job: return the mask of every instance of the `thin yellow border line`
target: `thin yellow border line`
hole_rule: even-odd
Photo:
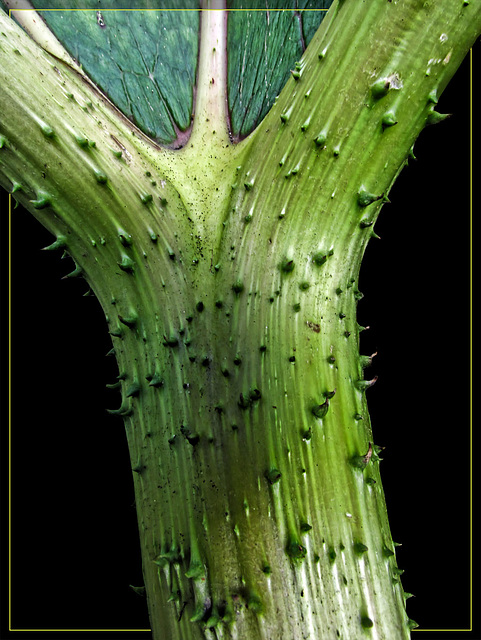
[[[469,175],[469,199],[470,221],[469,227],[470,259],[469,275],[470,289],[470,323],[469,334],[470,356],[469,374],[470,378],[469,386],[470,438],[470,455],[469,459],[470,479],[470,555],[470,615],[469,628],[455,629],[433,629],[417,628],[412,631],[431,632],[471,632],[473,628],[473,401],[473,277],[473,50],[471,46],[470,51],[470,112],[469,116],[470,128]],[[12,582],[12,529],[11,507],[12,469],[12,385],[11,381],[12,347],[12,325],[11,318],[12,300],[11,265],[12,245],[11,241],[12,233],[12,197],[9,193],[8,222],[8,306],[8,337],[9,341],[8,354],[8,398],[9,440],[8,444],[9,454],[9,514],[8,518],[9,546],[9,632],[151,632],[151,629],[112,629],[108,628],[76,629],[63,628],[57,629],[12,628]],[[199,11],[202,9],[165,9],[164,11]],[[140,11],[135,9],[108,9],[102,11]],[[65,9],[39,9],[36,11],[65,11]],[[301,11],[329,11],[326,9],[306,9]],[[68,11],[94,11],[91,9],[71,9]],[[273,9],[270,11],[292,11],[292,9]],[[249,11],[265,11],[265,9],[252,9]],[[234,9],[229,11],[245,11],[245,9]],[[143,9],[157,11],[159,9]]]

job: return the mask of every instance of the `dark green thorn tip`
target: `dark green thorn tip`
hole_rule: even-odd
[[[280,480],[282,476],[281,472],[277,469],[273,467],[271,469],[267,470],[264,474],[264,476],[269,484],[272,485],[276,483]]]
[[[6,137],[2,135],[0,135],[0,149],[5,148],[8,146],[8,141]]]
[[[419,627],[419,624],[413,620],[408,618],[407,623],[408,628],[411,630],[415,629]]]
[[[142,194],[140,197],[142,204],[146,205],[152,202],[153,200],[153,196],[150,194]]]
[[[141,388],[141,387],[138,381],[134,380],[129,386],[126,391],[126,397],[135,397],[139,395]]]
[[[372,628],[374,624],[372,620],[366,615],[362,615],[361,618],[361,625],[364,629],[368,629]]]

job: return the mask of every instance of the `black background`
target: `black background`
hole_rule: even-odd
[[[402,544],[397,551],[404,589],[416,596],[408,601],[408,615],[421,625],[412,637],[448,640],[481,638],[479,614],[479,261],[480,43],[473,55],[474,120],[473,257],[473,480],[474,561],[470,564],[470,275],[469,141],[470,67],[468,58],[440,100],[439,111],[452,113],[452,118],[425,130],[414,148],[417,159],[400,176],[375,228],[382,239],[370,241],[361,273],[360,288],[365,297],[359,304],[359,323],[371,328],[362,334],[362,352],[378,352],[371,371],[380,378],[368,395],[375,440],[385,448],[381,468],[394,540]],[[32,217],[19,208],[12,212],[12,340],[12,624],[16,629],[149,629],[145,600],[129,589],[142,583],[130,465],[121,419],[106,414],[105,408],[118,406],[117,393],[104,388],[117,374],[114,358],[104,357],[111,347],[102,311],[94,297],[82,297],[87,290],[85,281],[61,280],[73,265],[57,253],[39,251],[53,239]],[[2,280],[1,312],[2,332],[2,613],[0,638],[121,638],[127,640],[150,637],[147,632],[8,632],[8,239],[7,198],[4,194],[1,220]],[[474,615],[472,632],[440,630],[470,628],[470,565],[474,572]]]

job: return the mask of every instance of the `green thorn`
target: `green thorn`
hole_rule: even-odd
[[[63,235],[59,235],[55,241],[50,245],[43,248],[42,250],[55,250],[63,248],[65,248],[67,244],[66,242],[67,238]]]
[[[376,100],[380,99],[388,94],[390,87],[390,82],[385,77],[376,81],[371,87],[371,91],[372,97]]]
[[[150,194],[142,194],[140,197],[142,204],[146,205],[152,202],[153,200],[153,196]]]
[[[295,266],[294,260],[286,259],[284,260],[283,260],[280,266],[281,271],[285,273],[289,273],[293,271]]]
[[[314,416],[319,419],[323,419],[326,415],[328,411],[329,407],[329,399],[325,399],[327,400],[322,404],[313,406],[311,410],[311,411]]]
[[[79,135],[80,136],[75,136],[75,139],[78,145],[82,148],[87,148],[89,147],[89,143],[88,139],[84,137]]]
[[[169,335],[171,336],[164,336],[163,345],[174,348],[172,347],[177,347],[179,343],[177,336],[174,334]]]
[[[123,231],[120,231],[118,235],[120,241],[122,245],[126,247],[130,247],[132,244],[132,240],[131,235]]]
[[[122,270],[129,273],[133,273],[134,269],[135,262],[129,257],[124,255],[121,262],[117,263]]]
[[[239,295],[243,292],[244,288],[244,286],[242,282],[240,281],[236,281],[232,286],[232,290],[233,290],[235,294]]]
[[[375,384],[378,378],[378,376],[376,376],[370,380],[358,380],[355,384],[356,387],[359,391],[364,392]]]
[[[145,596],[145,592],[146,592],[145,586],[138,587],[131,585],[128,586],[138,595],[141,596]]]
[[[280,471],[279,470],[275,468],[271,468],[271,469],[265,472],[264,475],[267,481],[270,485],[277,483],[280,479],[282,475]]]
[[[132,407],[130,403],[125,403],[123,401],[119,409],[115,410],[111,410],[107,409],[107,412],[112,415],[127,416],[129,416],[132,412]]]
[[[325,145],[327,137],[326,133],[322,131],[321,131],[315,139],[314,141],[316,145],[316,146],[320,147]]]
[[[106,388],[115,390],[121,388],[121,383],[122,382],[118,381],[112,384],[105,384]]]
[[[83,272],[82,268],[78,265],[76,263],[76,266],[74,270],[63,277],[62,279],[66,279],[78,277],[82,275],[84,273]]]
[[[205,614],[205,609],[203,605],[198,605],[195,610],[194,613],[190,618],[190,622],[200,622],[203,618]]]
[[[356,455],[351,457],[350,461],[351,465],[362,470],[364,470],[370,461],[372,457],[373,450],[371,442],[369,442],[368,451],[363,455]]]
[[[307,549],[297,540],[295,538],[291,538],[286,547],[286,553],[292,560],[297,561],[301,561],[305,559],[307,553]]]
[[[221,619],[218,614],[214,614],[209,617],[205,625],[207,629],[210,629],[215,627],[219,625],[221,621]]]
[[[8,141],[6,137],[2,135],[0,135],[0,149],[5,148],[8,146]]]
[[[192,561],[188,569],[185,574],[186,577],[194,580],[205,576],[205,570],[204,566],[201,562],[197,561]]]
[[[138,320],[138,316],[136,314],[126,317],[119,314],[118,319],[125,325],[130,328],[132,328],[136,325]]]
[[[95,169],[94,172],[95,178],[98,184],[105,184],[108,182],[108,178],[106,174],[102,171],[99,169]]]
[[[301,131],[304,132],[309,128],[310,122],[310,118],[308,118],[301,126]]]
[[[312,262],[317,266],[322,266],[327,260],[330,255],[332,255],[332,252],[328,254],[325,254],[321,252],[317,252],[312,258]]]
[[[358,193],[358,197],[357,202],[360,207],[366,207],[374,202],[379,200],[383,198],[383,195],[376,195],[367,191],[362,186]]]
[[[353,544],[353,548],[355,553],[359,555],[361,555],[367,552],[368,551],[368,547],[361,542],[358,541]]]
[[[419,624],[413,620],[408,618],[407,625],[410,630],[412,630],[419,627]]]
[[[40,210],[51,206],[52,202],[51,195],[44,191],[39,190],[37,194],[37,199],[30,201],[35,209]]]
[[[50,139],[52,139],[55,137],[55,133],[52,127],[51,127],[45,123],[43,123],[39,126],[41,126],[41,130],[44,136]]]
[[[395,115],[394,111],[390,110],[383,115],[381,123],[383,128],[383,129],[391,127],[397,124],[396,116]]]
[[[426,125],[434,125],[439,123],[450,117],[451,114],[442,114],[434,110],[434,106],[431,106],[428,110],[428,117],[427,115]]]
[[[164,384],[163,380],[158,372],[155,372],[149,383],[149,387],[150,386],[158,388],[160,387]]]

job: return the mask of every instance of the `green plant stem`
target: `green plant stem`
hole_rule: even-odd
[[[379,211],[420,130],[437,119],[434,104],[480,30],[480,5],[451,2],[362,3],[346,0],[335,4],[274,107],[253,135],[238,145],[230,145],[224,126],[223,91],[198,97],[201,117],[186,148],[176,153],[154,147],[76,72],[40,50],[8,19],[0,17],[1,62],[16,60],[15,76],[2,63],[0,181],[58,237],[57,244],[69,252],[104,307],[118,362],[122,399],[116,412],[124,418],[133,470],[145,580],[154,639],[249,638],[374,638],[396,640],[408,637],[410,628],[389,528],[365,396],[371,383],[362,373],[369,360],[358,355],[359,328],[356,321],[357,281],[361,259]],[[216,52],[205,46],[206,69]],[[204,30],[215,23],[208,14],[202,22]]]

